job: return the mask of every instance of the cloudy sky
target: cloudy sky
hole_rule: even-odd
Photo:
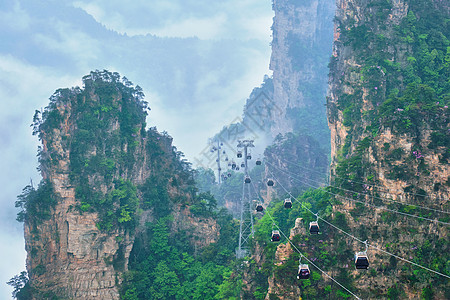
[[[201,152],[208,138],[241,114],[244,103],[253,88],[261,84],[264,74],[269,74],[268,66],[270,57],[270,30],[273,14],[270,0],[107,0],[79,1],[43,0],[1,0],[0,5],[0,159],[2,190],[0,202],[0,299],[8,299],[12,291],[4,282],[24,269],[25,255],[22,228],[15,220],[14,202],[24,186],[31,181],[38,182],[36,153],[38,142],[31,134],[30,124],[35,110],[46,106],[49,97],[57,88],[81,85],[81,77],[96,69],[105,69],[118,72],[143,88],[152,109],[147,121],[150,126],[156,126],[161,131],[166,130],[173,136],[175,145],[192,160]]]

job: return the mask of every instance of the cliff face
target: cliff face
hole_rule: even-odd
[[[254,139],[256,148],[251,152],[262,159],[263,155],[271,155],[267,159],[288,172],[296,163],[322,174],[309,176],[317,180],[319,185],[325,182],[326,172],[325,162],[329,148],[329,130],[326,123],[326,110],[325,106],[327,85],[328,63],[332,48],[333,27],[332,22],[335,4],[325,0],[299,1],[283,1],[273,0],[273,8],[275,15],[272,28],[273,35],[270,68],[273,72],[273,78],[265,77],[263,84],[253,90],[245,105],[242,118],[236,118],[231,125],[223,128],[212,140],[222,142],[229,159],[235,161],[240,165],[241,161],[236,161],[236,146],[239,139]],[[231,190],[239,190],[239,182],[231,187],[230,180],[221,184],[228,192],[216,193],[218,199],[230,207],[239,207],[238,198]],[[217,155],[209,153],[209,149],[205,148],[204,158],[196,163],[203,167],[216,168]],[[254,168],[252,178],[266,178],[269,174],[262,169],[258,172]],[[310,187],[306,184],[296,182],[300,186],[299,191]],[[231,165],[229,161],[224,161],[221,166],[222,170],[224,165],[229,169]],[[273,153],[264,152],[267,146],[272,147]],[[265,193],[266,186],[261,183],[260,189]],[[283,172],[277,172],[277,176],[286,177]],[[226,199],[222,199],[221,194],[227,194]],[[282,178],[284,183],[288,182],[288,178]],[[301,152],[307,155],[294,155]],[[278,150],[286,146],[282,152]],[[254,166],[251,160],[250,167]]]
[[[319,143],[312,137],[308,135],[288,133],[284,137],[278,136],[272,145],[266,148],[265,152],[266,166],[266,177],[271,179],[272,173],[279,183],[274,188],[279,196],[285,194],[284,188],[288,189],[294,195],[299,195],[306,190],[316,186],[322,186],[327,180],[326,175],[328,167],[328,159],[325,152]],[[267,183],[265,181],[262,187],[263,189]],[[271,197],[268,195],[267,199],[270,201]]]
[[[122,280],[121,276],[128,268],[128,261],[136,235],[142,232],[146,222],[150,222],[160,213],[155,206],[159,197],[144,191],[155,189],[161,193],[166,189],[168,196],[162,200],[167,207],[177,199],[173,209],[175,218],[172,227],[172,232],[189,229],[192,234],[191,243],[199,248],[217,240],[219,227],[213,219],[193,217],[186,205],[192,201],[193,194],[181,187],[190,180],[172,147],[170,137],[158,133],[155,129],[145,130],[146,103],[142,100],[143,94],[139,87],[134,88],[128,80],[120,78],[117,73],[94,72],[83,78],[85,89],[78,88],[59,90],[50,98],[50,104],[43,113],[42,118],[35,116],[35,130],[44,145],[40,150],[40,168],[43,180],[37,191],[47,188],[50,192],[24,204],[25,210],[24,223],[27,258],[27,268],[34,297],[38,299],[53,296],[74,299],[119,299],[119,286]],[[207,238],[198,240],[200,233]],[[47,205],[52,198],[52,205]]]
[[[337,0],[333,52],[330,64],[330,82],[327,104],[328,121],[331,132],[331,186],[328,190],[334,195],[328,208],[311,209],[329,222],[371,245],[447,275],[448,249],[448,223],[449,195],[449,102],[450,50],[448,20],[450,3],[441,1],[395,0],[391,1],[359,0]],[[354,252],[364,251],[364,245],[319,221],[322,235],[314,236],[302,231],[290,237],[304,255],[362,299],[384,298],[391,299],[446,299],[450,297],[448,280],[369,247],[367,252],[370,264],[368,271],[355,270]],[[298,254],[287,245],[279,245],[274,255],[275,266],[269,279],[268,296],[289,299],[300,296],[304,299],[333,298],[349,297],[313,266],[310,280],[295,280]],[[282,209],[273,213],[282,214]]]
[[[443,200],[449,196],[447,182],[449,173],[447,148],[448,142],[448,109],[441,90],[448,72],[435,70],[448,51],[445,45],[439,45],[429,37],[434,34],[425,24],[429,24],[435,6],[448,15],[448,3],[429,1],[426,5],[426,13],[420,14],[417,1],[399,1],[382,3],[370,1],[338,1],[333,58],[331,70],[328,108],[328,118],[331,131],[332,167],[336,167],[340,161],[359,153],[364,153],[367,168],[366,175],[383,187],[381,194],[399,199],[404,192],[413,192],[441,200],[431,204],[439,206],[444,205]],[[405,37],[398,37],[402,32],[398,29],[409,25],[418,26]],[[436,54],[434,66],[427,66],[425,61],[434,58],[424,56]],[[441,76],[441,81],[437,77],[431,78],[427,72],[436,72],[435,76]],[[445,28],[442,34],[449,34]],[[425,73],[420,67],[428,69]],[[363,41],[356,40],[365,37]]]
[[[332,19],[334,11],[334,3],[330,1],[315,0],[311,1],[285,1],[273,0],[273,7],[275,14],[273,26],[272,56],[271,57],[270,68],[273,72],[273,96],[278,110],[271,131],[273,137],[280,133],[284,134],[288,132],[303,130],[316,133],[315,138],[322,143],[328,141],[326,124],[318,122],[316,118],[323,121],[325,114],[324,101],[326,94],[327,63],[331,50],[332,28]]]
[[[251,137],[267,146],[279,134],[283,135],[290,132],[307,132],[326,147],[328,143],[328,129],[325,120],[325,104],[327,85],[327,65],[331,51],[333,25],[332,20],[335,6],[332,2],[324,0],[291,1],[273,0],[274,16],[272,28],[273,39],[271,44],[272,50],[270,68],[273,72],[273,78],[264,78],[264,82],[259,88],[255,88],[246,103],[242,119],[233,120],[236,126],[226,127],[213,138],[232,144],[230,148],[234,148],[234,143],[238,138]]]
[[[449,31],[445,19],[449,17],[448,4],[438,1],[359,1],[337,1],[333,57],[330,66],[330,84],[328,102],[328,119],[331,132],[332,166],[332,184],[348,191],[337,194],[373,205],[442,221],[447,219],[445,214],[406,205],[417,205],[439,210],[448,210],[450,188],[448,182],[450,172],[448,150],[449,144],[448,83]],[[388,245],[390,250],[428,266],[432,264],[431,255],[439,256],[438,260],[447,260],[442,255],[448,248],[442,244],[448,235],[446,226],[391,214],[379,209],[366,208],[371,212],[364,212],[355,203],[342,198],[343,205],[334,205],[334,212],[345,214],[351,229],[380,249]],[[367,297],[388,292],[398,293],[399,297],[418,298],[416,290],[428,290],[427,285],[432,284],[435,297],[446,297],[435,285],[439,278],[426,280],[422,277],[415,278],[409,283],[398,281],[395,277],[407,276],[404,270],[397,269],[395,261],[368,251],[378,273],[383,271],[383,278],[378,279],[364,274],[359,278],[352,272],[360,289],[360,295]],[[394,205],[385,198],[400,202],[405,205]],[[356,251],[362,245],[352,244]],[[422,251],[430,251],[429,255],[422,255]],[[356,198],[350,191],[360,193]],[[390,268],[395,271],[386,272]]]

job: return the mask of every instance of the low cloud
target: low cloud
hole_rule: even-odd
[[[15,3],[11,3],[9,10],[0,10],[0,24],[3,30],[20,31],[25,30],[29,28],[31,23],[31,19],[27,12],[23,9],[18,1],[12,1]]]
[[[162,37],[197,37],[201,39],[255,39],[269,41],[272,16],[271,1],[262,2],[258,0],[196,1],[134,1],[125,5],[122,1],[96,0],[94,1],[74,1],[73,5],[84,10],[107,28],[129,36],[150,34]]]
[[[0,55],[0,106],[0,151],[1,155],[0,164],[0,181],[4,183],[0,197],[0,245],[0,257],[7,258],[0,261],[0,298],[7,299],[11,297],[11,290],[4,282],[25,269],[24,265],[26,255],[24,248],[22,225],[15,220],[17,211],[14,207],[17,195],[21,193],[23,188],[32,180],[37,184],[41,178],[36,170],[37,160],[36,156],[38,143],[37,139],[31,135],[31,126],[34,110],[48,105],[48,98],[54,91],[56,87],[78,85],[79,81],[67,76],[62,76],[51,69],[39,68],[34,67],[10,55]]]

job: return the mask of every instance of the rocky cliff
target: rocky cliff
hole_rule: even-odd
[[[35,133],[39,135],[42,145],[39,152],[42,181],[38,188],[31,187],[26,195],[22,195],[19,205],[24,209],[18,216],[24,220],[25,238],[27,254],[27,267],[34,298],[39,299],[56,297],[66,299],[119,299],[119,286],[122,280],[122,274],[128,270],[128,261],[136,236],[145,231],[145,224],[168,212],[173,212],[172,233],[189,230],[191,244],[198,249],[217,241],[219,228],[213,219],[192,216],[188,205],[193,202],[192,181],[188,166],[180,160],[179,153],[173,149],[171,137],[158,133],[155,128],[145,130],[146,103],[141,89],[116,73],[96,71],[83,78],[84,88],[60,89],[50,99],[50,103],[41,114],[37,112],[34,121]]]
[[[273,32],[272,53],[270,64],[270,68],[273,72],[273,98],[279,113],[274,117],[274,124],[271,128],[271,133],[273,137],[279,134],[295,131],[314,133],[314,137],[321,143],[327,145],[328,137],[328,131],[323,121],[325,114],[325,101],[327,82],[327,69],[328,59],[331,53],[332,27],[332,19],[334,12],[334,3],[330,1],[315,0],[309,1],[291,1],[273,0],[273,7],[275,14],[272,28]]]
[[[365,152],[367,165],[366,177],[383,186],[382,193],[389,190],[394,198],[399,198],[403,192],[413,192],[441,200],[448,199],[448,188],[445,188],[449,173],[447,148],[448,142],[448,112],[444,80],[448,75],[444,58],[448,53],[445,36],[449,30],[441,27],[443,42],[432,39],[434,28],[429,28],[432,16],[438,6],[443,13],[447,4],[430,1],[426,6],[427,13],[419,13],[419,4],[415,1],[395,1],[383,3],[374,1],[338,1],[333,60],[331,67],[330,94],[328,105],[328,118],[331,131],[332,159],[332,166],[336,167],[339,161],[347,159],[358,152]],[[415,26],[409,32],[404,28],[408,26]],[[444,203],[431,203],[441,207]]]
[[[449,211],[449,140],[448,85],[449,29],[445,20],[449,17],[448,4],[440,1],[399,1],[337,1],[334,48],[332,61],[330,65],[330,85],[328,103],[328,118],[331,131],[332,165],[333,184],[347,190],[359,193],[358,199],[371,204],[441,221],[449,220],[447,215],[436,210]],[[437,261],[446,261],[448,229],[445,225],[392,215],[388,216],[384,209],[370,209],[371,213],[360,212],[354,202],[344,200],[344,205],[335,206],[335,211],[344,213],[352,227],[370,242],[381,248],[386,247],[421,264],[430,265],[438,266]],[[436,287],[440,282],[438,277],[430,278],[422,272],[408,283],[392,277],[405,277],[408,272],[397,270],[395,261],[370,253],[378,272],[384,270],[383,278],[379,279],[364,275],[356,280],[366,296],[387,292],[397,293],[398,297],[419,298],[417,290],[433,294],[437,298],[445,298],[444,291]],[[386,273],[387,264],[392,266],[395,275]],[[395,206],[390,199],[404,204]],[[422,209],[412,205],[423,206],[434,210]],[[352,198],[348,192],[341,195]]]
[[[326,181],[326,158],[329,151],[329,130],[326,123],[326,99],[328,63],[332,48],[334,3],[325,0],[303,1],[282,1],[274,0],[272,6],[275,14],[272,27],[273,40],[271,44],[272,50],[270,68],[273,72],[272,79],[266,76],[262,85],[253,90],[244,107],[243,116],[235,119],[232,124],[223,128],[221,132],[212,138],[215,144],[218,141],[224,143],[223,148],[227,154],[227,161],[223,161],[221,168],[230,169],[232,159],[240,164],[236,159],[236,146],[239,139],[254,139],[256,148],[252,152],[261,158],[268,154],[266,159],[287,171],[298,164],[309,169],[306,173],[314,173],[319,175],[308,175],[316,180],[319,185]],[[238,199],[231,191],[228,178],[228,182],[223,182],[225,192],[215,193],[220,201],[232,207],[239,207]],[[205,148],[204,157],[196,163],[205,168],[216,168],[216,155]],[[266,187],[263,183],[269,174],[260,169],[259,173],[255,171],[251,176],[261,181],[261,189],[265,191]],[[284,174],[272,169],[285,184],[290,181]],[[310,188],[306,183],[296,183],[300,185],[298,191]],[[264,152],[267,146],[272,146],[272,153]],[[227,194],[227,198],[223,200],[221,194]],[[239,189],[238,185],[233,185],[233,189]],[[294,155],[301,152],[306,155]],[[250,161],[250,168],[255,165]],[[278,150],[286,146],[282,152]]]
[[[448,275],[448,244],[449,174],[449,75],[449,3],[444,1],[415,1],[337,0],[333,52],[330,64],[330,82],[327,104],[328,121],[331,132],[331,186],[328,190],[333,198],[329,207],[312,209],[329,222],[373,246],[439,272]],[[446,299],[450,297],[449,281],[444,277],[414,266],[370,247],[367,252],[370,263],[368,271],[355,270],[353,258],[354,253],[365,249],[364,245],[320,221],[322,235],[315,236],[300,232],[290,237],[300,251],[339,282],[363,299]],[[269,277],[268,298],[289,299],[300,296],[304,299],[328,298],[339,299],[351,296],[313,267],[310,280],[294,280],[299,253],[287,245],[279,245],[273,256],[274,266]],[[282,210],[275,210],[271,214],[283,214]]]

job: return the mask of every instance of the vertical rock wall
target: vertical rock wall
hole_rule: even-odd
[[[173,222],[171,232],[190,231],[190,241],[197,250],[217,241],[220,229],[214,219],[193,217],[188,206],[194,194],[183,188],[189,185],[189,174],[184,170],[172,146],[172,140],[169,136],[160,134],[153,128],[145,130],[145,102],[141,101],[140,90],[115,73],[97,71],[83,78],[85,85],[84,90],[78,88],[59,90],[50,98],[51,102],[45,111],[42,120],[35,119],[35,128],[43,144],[39,154],[42,183],[51,188],[51,195],[46,196],[55,198],[57,203],[48,207],[32,207],[33,203],[27,203],[24,228],[27,257],[27,267],[34,299],[51,299],[55,297],[65,299],[120,299],[119,290],[123,273],[128,270],[128,261],[137,235],[145,233],[145,223],[154,220],[153,208],[147,205],[155,199],[144,199],[139,187],[144,185],[159,191],[167,189],[167,206],[172,205]],[[51,201],[41,197],[40,202]],[[177,198],[176,205],[170,202]]]
[[[422,69],[429,68],[424,61],[427,51],[433,51],[443,57],[447,51],[436,40],[428,39],[436,28],[448,36],[448,31],[440,27],[439,18],[431,7],[436,6],[444,15],[448,5],[434,1],[395,0],[391,1],[337,0],[333,55],[330,67],[330,83],[327,107],[328,119],[331,135],[331,176],[333,185],[360,193],[358,197],[349,192],[336,192],[347,198],[354,198],[380,208],[364,207],[364,211],[359,211],[356,203],[341,197],[343,204],[334,206],[334,212],[344,214],[353,233],[375,246],[430,267],[432,261],[413,249],[426,249],[439,256],[449,248],[441,245],[448,236],[448,231],[445,225],[396,214],[387,214],[385,208],[445,222],[445,214],[404,206],[408,204],[448,211],[450,188],[448,183],[450,171],[445,139],[448,146],[448,108],[439,99],[442,93],[439,77],[444,79],[449,75],[443,72],[433,81]],[[424,274],[408,283],[398,279],[407,277],[405,270],[410,266],[397,267],[395,260],[376,251],[368,250],[374,272],[380,275],[375,277],[356,271],[351,272],[358,287],[360,296],[372,297],[394,291],[399,293],[400,298],[420,299],[417,291],[425,288],[430,281],[424,279]],[[355,252],[363,248],[358,242],[348,241]],[[436,298],[445,297],[441,288],[432,290]],[[439,276],[432,276],[435,283],[439,281]],[[437,142],[436,136],[447,137]],[[425,26],[434,22],[436,16],[436,26]],[[433,93],[426,85],[434,87]],[[404,204],[395,205],[392,200]]]
[[[64,117],[58,127],[50,132],[42,132],[43,151],[40,156],[54,157],[47,161],[41,163],[43,179],[51,184],[58,201],[57,205],[51,210],[48,220],[37,222],[31,221],[33,216],[25,224],[25,238],[27,255],[27,267],[33,287],[37,290],[36,298],[45,297],[52,295],[72,299],[119,299],[118,285],[121,281],[121,273],[127,270],[127,261],[133,245],[134,234],[122,229],[115,229],[109,232],[100,231],[96,224],[100,221],[96,212],[87,212],[81,213],[76,209],[80,204],[80,200],[76,199],[75,192],[76,187],[70,178],[70,162],[71,156],[70,149],[71,137],[77,129],[74,123],[71,101],[57,105],[56,111]],[[135,177],[135,184],[149,176],[148,172],[141,178]],[[102,183],[102,189],[106,193],[112,187]],[[144,155],[143,144],[137,151]],[[92,148],[92,155],[102,149]]]
[[[274,101],[277,107],[277,114],[274,118],[275,124],[270,128],[273,137],[280,133],[284,134],[300,128],[311,128],[309,118],[326,115],[324,107],[326,91],[326,79],[328,58],[331,52],[332,20],[334,9],[334,3],[330,1],[315,0],[311,1],[291,1],[273,0],[273,7],[275,14],[273,26],[272,56],[271,54],[270,68],[273,72]],[[299,111],[307,109],[309,114],[300,115]]]

